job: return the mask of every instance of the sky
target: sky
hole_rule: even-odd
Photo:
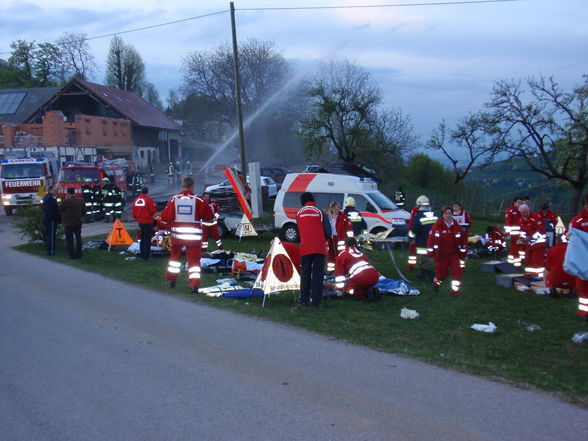
[[[338,1],[316,0],[235,0],[237,36],[239,40],[254,38],[273,41],[284,57],[302,66],[335,57],[353,61],[370,71],[374,80],[382,90],[385,108],[400,110],[411,117],[417,134],[423,142],[443,119],[450,125],[470,112],[478,111],[488,99],[494,83],[504,79],[525,79],[531,76],[553,76],[566,91],[583,82],[582,74],[588,74],[588,0],[529,0],[489,3],[407,6],[420,3],[439,3],[439,0],[350,0]],[[216,0],[196,1],[166,0],[51,0],[2,0],[0,9],[0,58],[8,58],[11,40],[55,41],[65,32],[84,33],[92,37],[224,11],[218,14],[142,31],[119,35],[137,49],[146,63],[147,77],[158,89],[164,101],[169,90],[180,85],[182,58],[192,51],[211,50],[231,40],[229,2]],[[100,69],[91,81],[103,83],[105,61],[111,37],[93,39],[89,43]],[[327,6],[356,6],[395,5],[391,7],[285,10],[249,10],[253,8]]]

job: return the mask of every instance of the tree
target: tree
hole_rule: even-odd
[[[380,90],[371,80],[369,72],[355,64],[346,61],[338,60],[324,64],[316,77],[312,80],[307,92],[309,110],[305,118],[300,122],[299,133],[303,139],[305,151],[312,157],[320,157],[334,152],[342,162],[350,163],[361,159],[367,165],[381,165],[383,161],[400,161],[403,152],[414,140],[410,119],[402,115],[401,111],[383,111],[380,107],[382,99]]]
[[[43,87],[56,84],[58,83],[61,63],[60,52],[59,48],[55,45],[51,43],[39,43],[34,53],[34,77],[38,82],[39,86]]]
[[[133,92],[142,97],[146,79],[145,76],[145,66],[141,56],[133,46],[124,42],[120,37],[114,35],[111,42],[106,64],[106,74],[105,83],[109,86]]]
[[[433,132],[426,145],[427,149],[439,151],[451,162],[454,174],[454,185],[466,178],[474,165],[478,163],[483,167],[492,162],[496,153],[499,149],[500,137],[494,137],[489,134],[492,124],[488,115],[482,112],[475,114],[471,114],[458,121],[454,129],[449,129],[443,120]]]
[[[62,78],[66,81],[74,77],[85,79],[89,79],[92,75],[96,67],[95,59],[90,52],[90,48],[86,38],[86,34],[82,33],[74,33],[66,32],[55,42],[60,50],[62,66]]]
[[[145,82],[144,89],[144,99],[152,105],[161,111],[163,111],[163,105],[160,98],[159,93],[153,83],[149,82]]]
[[[235,87],[233,73],[233,57],[231,45],[225,44],[219,46],[213,51],[193,51],[186,56],[183,61],[183,78],[180,90],[184,98],[193,95],[204,97],[215,104],[214,108],[215,112],[208,118],[220,120],[236,127],[235,114]],[[290,66],[281,54],[274,47],[273,42],[250,39],[239,45],[238,52],[241,82],[241,97],[244,114],[251,114],[263,105],[283,84],[290,71]]]
[[[30,82],[33,80],[34,72],[33,72],[35,60],[35,53],[36,45],[34,41],[29,42],[25,40],[16,40],[11,42],[10,46],[12,50],[11,55],[8,60],[9,64],[22,71],[25,82]]]
[[[417,153],[410,157],[404,171],[405,177],[411,184],[438,192],[446,192],[451,186],[452,178],[451,173],[446,170],[441,163],[431,158],[426,154],[421,153]]]
[[[564,92],[552,78],[545,80],[542,76],[538,80],[531,78],[526,81],[531,96],[526,95],[521,81],[501,81],[495,84],[490,100],[485,106],[490,110],[493,123],[490,132],[500,145],[501,151],[513,157],[523,158],[531,169],[551,179],[556,179],[567,183],[574,189],[570,207],[574,212],[578,207],[580,198],[588,180],[588,76],[584,76],[584,84],[576,87],[570,92]]]

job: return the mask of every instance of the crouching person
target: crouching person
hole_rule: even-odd
[[[369,262],[366,257],[357,247],[357,243],[354,237],[350,237],[345,240],[345,249],[337,256],[334,273],[336,286],[338,291],[344,291],[352,295],[357,299],[362,299],[375,300],[380,298],[379,290],[373,286],[379,281],[379,273]]]

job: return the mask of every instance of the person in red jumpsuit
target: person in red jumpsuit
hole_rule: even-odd
[[[366,257],[357,247],[357,241],[352,237],[348,237],[345,241],[345,249],[337,256],[335,268],[335,280],[337,291],[344,291],[352,295],[357,299],[373,299],[377,297],[377,292],[374,286],[379,281],[379,273],[369,262]]]
[[[487,227],[486,233],[484,237],[485,242],[484,245],[489,253],[498,255],[503,251],[506,246],[506,238],[504,233],[496,226],[491,225]]]
[[[212,222],[203,222],[202,227],[203,234],[202,239],[202,252],[208,252],[208,244],[210,235],[212,235],[216,243],[217,249],[221,250],[224,248],[219,234],[218,227],[218,219],[220,215],[220,209],[218,203],[210,198],[210,193],[205,192],[202,198],[204,202],[208,204],[214,216]]]
[[[547,237],[547,244],[548,248],[555,246],[555,227],[558,221],[558,216],[555,212],[551,210],[548,203],[544,203],[539,211],[536,213],[541,219],[544,223],[546,229]]]
[[[453,217],[461,227],[467,230],[471,227],[472,223],[471,219],[467,211],[463,209],[462,203],[458,202],[454,202],[452,207]]]
[[[520,234],[520,213],[518,209],[522,202],[521,197],[515,197],[513,200],[513,204],[505,211],[505,232],[510,238],[510,243],[507,255],[507,262],[518,268],[522,266],[522,252],[524,255],[524,246],[520,245],[518,242]]]
[[[578,277],[576,283],[576,287],[578,294],[578,298],[579,302],[578,307],[578,316],[583,320],[588,320],[588,280]],[[569,235],[573,234],[571,229],[573,228],[583,232],[588,233],[588,194],[585,194],[582,200],[584,208],[579,214],[570,221]]]
[[[335,262],[338,254],[345,250],[345,239],[348,237],[353,237],[353,226],[350,220],[340,208],[339,204],[334,200],[330,205],[330,209],[327,214],[329,220],[331,224],[332,236],[329,240],[329,250],[327,266],[327,272],[333,272],[335,268]]]
[[[188,266],[189,282],[193,294],[199,291],[201,270],[200,265],[202,233],[202,221],[210,222],[214,217],[209,205],[202,199],[194,195],[194,182],[191,177],[183,178],[182,191],[172,198],[161,213],[161,221],[171,231],[171,253],[165,278],[170,282],[170,287],[175,287],[177,278],[181,270],[182,264],[181,260],[182,248],[185,247]]]
[[[530,207],[525,204],[519,205],[520,219],[520,236],[518,241],[521,246],[525,246],[523,250],[525,275],[528,278],[538,277],[543,278],[545,267],[545,257],[547,245],[545,226],[540,217],[530,211]]]
[[[435,277],[433,281],[433,290],[437,292],[443,280],[449,275],[451,269],[452,281],[451,286],[452,290],[451,294],[455,297],[460,296],[460,291],[462,278],[465,267],[465,261],[467,257],[467,232],[454,220],[451,206],[444,206],[441,211],[442,216],[432,227],[428,237],[427,246],[431,257],[435,258]]]
[[[563,265],[568,244],[566,235],[563,234],[559,243],[557,243],[554,247],[550,248],[547,254],[545,268],[545,279],[546,287],[550,289],[551,297],[556,297],[557,293],[557,289],[568,290],[570,296],[574,296],[571,292],[575,290],[576,282],[577,278],[565,272],[563,268]]]

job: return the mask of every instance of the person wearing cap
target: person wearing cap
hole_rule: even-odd
[[[361,234],[367,230],[367,225],[361,214],[356,207],[356,200],[352,197],[347,197],[344,202],[345,207],[344,210],[344,214],[348,217],[352,224],[353,228],[353,235],[357,236]]]
[[[394,201],[395,203],[398,208],[404,208],[406,200],[405,192],[403,191],[402,186],[399,186],[397,190],[395,191],[394,196]]]
[[[168,184],[173,184],[175,179],[175,171],[174,166],[172,161],[170,161],[167,168],[168,180]]]
[[[104,216],[104,222],[111,222],[114,218],[114,210],[115,198],[114,189],[108,178],[104,177],[102,180],[102,187],[101,192],[102,198],[102,209]]]
[[[419,278],[428,278],[432,279],[433,268],[431,263],[428,258],[427,241],[429,233],[432,227],[438,219],[431,207],[429,199],[426,195],[420,195],[416,202],[418,208],[410,224],[409,237],[414,241],[414,245],[416,249],[416,255],[420,262],[420,271]],[[414,259],[414,266],[417,262],[417,259]]]
[[[154,215],[157,210],[157,208],[152,198],[148,196],[149,188],[145,186],[141,188],[141,194],[134,199],[132,206],[132,215],[139,225],[140,233],[140,257],[144,260],[149,260],[151,252],[151,241],[153,234]]]
[[[451,295],[459,298],[462,278],[465,267],[465,263],[467,256],[467,233],[455,219],[453,215],[452,207],[447,205],[442,207],[441,212],[441,218],[436,221],[430,230],[430,234],[428,234],[427,244],[428,256],[435,259],[435,276],[433,280],[433,290],[437,293],[443,280],[448,277],[450,270],[452,275],[451,288]]]

